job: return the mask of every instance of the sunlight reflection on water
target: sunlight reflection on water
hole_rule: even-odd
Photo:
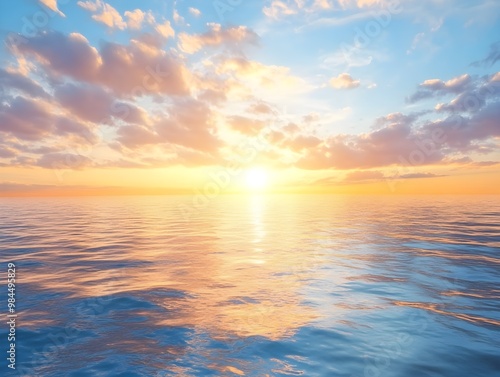
[[[15,262],[18,269],[19,340],[18,361],[22,376],[265,376],[295,375],[314,376],[401,376],[424,375],[455,376],[499,376],[500,284],[500,202],[498,197],[349,197],[321,195],[220,196],[185,222],[177,207],[189,197],[157,197],[0,199],[0,235],[2,262]]]

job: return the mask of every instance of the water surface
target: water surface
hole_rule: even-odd
[[[358,197],[323,195],[252,195],[216,197],[201,208],[193,208],[190,196],[62,198],[0,198],[0,241],[3,274],[9,261],[16,263],[18,287],[17,376],[344,376],[348,377],[407,376],[500,376],[500,197]],[[0,337],[6,348],[6,326],[2,327]],[[1,292],[7,298],[5,283]]]

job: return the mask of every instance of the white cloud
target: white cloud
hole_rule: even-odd
[[[198,9],[193,7],[189,7],[189,10],[190,14],[196,17],[199,17],[201,15],[201,11]]]

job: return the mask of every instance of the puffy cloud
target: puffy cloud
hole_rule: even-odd
[[[291,151],[299,153],[305,150],[311,150],[315,148],[321,144],[322,140],[316,136],[310,135],[303,135],[299,134],[291,138],[289,138],[283,141],[282,146],[291,150]]]
[[[282,128],[286,133],[290,134],[294,134],[299,132],[300,131],[300,127],[294,123],[290,123],[292,122],[289,123],[283,127]]]
[[[185,19],[178,13],[177,9],[174,8],[173,13],[173,19],[176,24],[183,24],[185,23]]]
[[[263,13],[268,17],[276,19],[280,18],[284,16],[288,16],[293,15],[298,13],[298,9],[293,3],[277,0],[275,0],[270,3],[270,5],[263,8]]]
[[[453,78],[445,82],[439,79],[432,79],[426,80],[419,85],[419,89],[412,95],[408,98],[408,102],[414,103],[420,100],[433,97],[438,95],[453,94],[457,94],[465,90],[472,85],[472,80],[469,74],[465,74],[460,76]]]
[[[332,136],[326,139],[316,148],[307,150],[297,161],[297,166],[307,169],[321,169],[334,168],[341,169],[370,168],[394,165],[427,165],[446,162],[451,154],[472,152],[491,153],[498,149],[498,139],[500,135],[500,102],[496,100],[488,103],[468,117],[453,114],[443,120],[427,121],[418,127],[414,122],[424,113],[409,115],[397,113],[378,119],[376,123],[380,128],[368,133],[357,135],[342,135]]]
[[[95,1],[79,1],[77,4],[82,8],[94,14],[91,16],[94,20],[103,24],[110,28],[114,28],[122,30],[128,28],[132,30],[138,30],[142,28],[144,22],[154,26],[155,22],[155,19],[151,11],[146,12],[138,8],[131,11],[125,11],[124,13],[125,21],[121,14],[113,7],[101,0],[97,0]]]
[[[113,100],[112,96],[106,91],[99,87],[87,85],[66,84],[55,89],[55,96],[61,105],[65,107],[80,118],[94,122],[99,122],[109,116],[110,111]]]
[[[176,163],[192,166],[221,162],[221,156],[234,147],[229,141],[238,134],[226,133],[224,125],[246,136],[254,137],[271,122],[277,122],[280,126],[267,134],[271,150],[258,157],[280,164],[311,169],[368,169],[402,164],[411,160],[412,152],[433,149],[421,159],[416,159],[415,165],[446,163],[451,156],[459,156],[470,151],[489,153],[498,147],[500,107],[495,89],[500,80],[500,73],[478,79],[465,74],[449,80],[426,80],[418,88],[412,100],[447,94],[456,96],[452,102],[438,106],[436,111],[416,114],[393,113],[376,120],[374,130],[358,135],[325,135],[333,129],[319,126],[333,123],[330,119],[344,119],[350,110],[346,108],[334,118],[313,103],[301,103],[295,118],[302,127],[279,118],[276,108],[268,103],[283,104],[282,100],[295,94],[290,88],[305,89],[304,81],[292,75],[289,67],[263,64],[232,52],[244,44],[258,43],[258,35],[246,27],[225,27],[211,23],[207,32],[193,35],[183,34],[179,36],[179,48],[190,54],[207,47],[227,47],[231,51],[209,56],[200,64],[192,57],[185,57],[174,48],[165,49],[165,38],[175,37],[174,30],[168,21],[159,24],[145,12],[137,9],[124,14],[128,28],[139,31],[146,22],[152,34],[138,33],[126,44],[102,41],[98,50],[83,35],[76,33],[66,35],[56,32],[43,32],[12,49],[19,61],[26,58],[31,63],[26,75],[7,70],[0,70],[0,84],[8,89],[0,105],[0,158],[11,159],[12,164],[38,166],[48,168],[65,164],[74,168],[115,166],[130,167],[165,166]],[[85,143],[97,143],[96,128],[103,123],[115,126],[106,130],[105,141],[112,150],[111,161],[76,160],[70,148],[62,144],[82,138]],[[330,80],[331,86],[337,89],[349,89],[361,86],[360,82],[345,72]],[[347,173],[346,180],[353,182],[380,178],[381,173],[370,170]],[[465,116],[457,117],[470,95],[480,96],[480,89],[487,90],[476,107]],[[104,3],[86,1],[81,6],[99,15],[103,13]],[[225,101],[244,112],[244,116],[226,116]],[[329,2],[315,1],[311,6],[327,9]],[[280,90],[275,101],[271,94],[275,88]],[[444,118],[430,122],[430,114]],[[33,77],[41,78],[42,86],[34,82]],[[368,2],[357,2],[357,6],[369,6]],[[430,173],[413,173],[425,177]],[[298,6],[308,1],[293,2]],[[148,112],[139,106],[148,105]],[[442,135],[437,142],[433,135]],[[295,97],[290,103],[299,104]]]
[[[359,87],[361,81],[353,79],[348,73],[342,73],[337,76],[338,77],[333,77],[329,82],[332,87],[336,89],[351,89]]]
[[[120,127],[117,132],[118,136],[117,141],[126,147],[132,149],[139,148],[146,145],[159,144],[172,144],[207,153],[216,154],[219,147],[223,145],[222,141],[217,137],[215,121],[213,113],[207,105],[199,101],[192,99],[180,99],[173,104],[169,109],[169,113],[154,120],[153,126],[147,127],[140,125],[132,125]]]
[[[67,36],[58,32],[44,32],[28,40],[16,49],[16,53],[25,56],[34,56],[45,69],[53,75],[64,75],[82,81],[105,85],[119,95],[130,96],[140,96],[146,94],[165,94],[176,95],[187,94],[189,90],[186,81],[187,71],[180,60],[171,53],[136,40],[131,40],[129,45],[124,45],[108,42],[103,44],[100,52],[89,44],[88,40],[80,34],[73,33]]]
[[[140,30],[144,21],[148,22],[150,24],[154,24],[155,20],[151,12],[145,12],[140,9],[136,9],[132,11],[127,11],[123,14],[127,19],[127,27],[132,30]]]
[[[23,140],[34,141],[40,141],[51,136],[62,136],[67,135],[76,137],[85,143],[94,143],[97,139],[91,128],[86,124],[67,116],[60,114],[56,114],[54,110],[49,103],[17,96],[0,105],[0,132]]]
[[[256,135],[266,126],[266,122],[256,119],[249,118],[241,116],[232,116],[228,118],[228,122],[231,128],[243,134],[248,135]]]
[[[24,76],[19,73],[5,70],[0,68],[0,86],[5,90],[12,92],[12,90],[16,90],[26,94],[31,97],[37,97],[46,98],[49,96],[42,87],[38,84],[28,77]]]
[[[467,117],[454,114],[445,119],[429,123],[423,126],[423,130],[428,134],[439,132],[445,135],[445,143],[450,147],[463,152],[471,150],[481,151],[485,151],[477,142],[500,136],[500,100],[495,102],[491,102],[480,110]]]
[[[86,10],[90,12],[96,12],[102,8],[102,2],[98,0],[94,1],[96,2],[90,1],[79,1],[78,0],[77,5]]]
[[[72,33],[67,35],[57,32],[44,32],[31,38],[26,39],[25,43],[19,45],[15,52],[26,57],[32,54],[42,64],[53,72],[70,76],[76,79],[85,81],[94,79],[97,74],[102,63],[101,57],[96,49],[90,45],[87,39],[82,35],[78,33]]]
[[[156,25],[155,28],[156,31],[165,38],[170,38],[174,36],[175,34],[175,32],[170,23],[170,21],[165,21],[164,23]]]
[[[57,0],[39,0],[41,4],[45,5],[47,7],[56,13],[63,17],[65,17],[64,13],[61,12],[58,8]]]
[[[269,115],[275,113],[275,110],[270,106],[266,103],[261,101],[257,102],[250,105],[247,110],[248,112],[256,115],[261,114],[265,114]]]
[[[103,46],[101,53],[103,63],[96,81],[100,81],[117,93],[133,95],[148,94],[163,94],[178,95],[187,94],[189,90],[186,81],[187,72],[182,63],[172,54],[132,40],[129,46],[112,43],[108,43]]]
[[[471,113],[479,111],[482,108],[491,100],[497,98],[500,93],[500,72],[495,74],[478,79],[473,81],[468,85],[453,99],[448,103],[438,103],[435,107],[436,112],[441,113],[445,112],[456,113],[462,113],[466,112]]]
[[[399,113],[391,113],[385,116],[377,118],[375,121],[375,127],[384,127],[388,125],[406,124],[410,124],[414,122],[420,116],[427,112],[415,113],[409,115],[398,112]]]
[[[141,125],[129,125],[120,127],[117,131],[118,136],[117,140],[124,146],[131,149],[134,149],[141,146],[153,144],[160,142],[158,135],[152,130],[148,128]]]
[[[208,24],[209,30],[202,34],[197,34],[193,35],[182,33],[179,36],[179,46],[183,52],[191,54],[196,52],[207,46],[215,47],[218,46],[225,46],[231,48],[235,48],[243,44],[256,44],[258,41],[258,35],[250,29],[244,26],[239,26],[223,27],[219,24],[215,23]]]
[[[324,141],[320,147],[310,150],[297,162],[297,166],[307,169],[325,169],[332,168],[343,169],[370,168],[400,164],[414,151],[418,151],[421,140],[417,134],[413,133],[409,124],[394,124],[369,133],[358,135],[339,135],[330,137]],[[436,148],[432,153],[425,155],[423,159],[418,161],[417,165],[428,164],[442,160],[442,153]]]
[[[300,78],[292,75],[289,68],[285,66],[268,65],[242,57],[224,57],[215,63],[215,73],[218,75],[229,75],[241,83],[241,89],[249,91],[246,94],[250,95],[252,89],[256,92],[263,94],[268,98],[274,94],[281,99],[283,95],[289,95],[292,93],[303,92],[309,90],[310,86]],[[258,93],[253,94],[258,95]]]
[[[129,123],[149,124],[150,120],[145,110],[130,102],[117,101],[110,92],[98,86],[87,84],[78,84],[69,83],[55,87],[54,92],[55,98],[62,107],[66,108],[70,113],[77,116],[84,121],[89,121],[95,123],[101,123],[112,124],[112,118],[119,119]]]
[[[19,96],[11,100],[9,104],[0,104],[0,132],[9,133],[20,139],[29,140],[40,140],[49,133],[54,131],[53,117],[48,106],[44,102],[27,99],[23,97]]]
[[[189,13],[194,16],[197,17],[199,17],[201,15],[201,11],[198,9],[193,7],[189,7]]]
[[[91,12],[96,13],[91,17],[96,21],[102,23],[110,28],[125,29],[127,24],[123,19],[119,12],[113,7],[109,4],[101,0],[96,0],[94,2],[90,1],[78,1],[78,5],[84,9]]]
[[[215,120],[212,112],[208,106],[200,101],[189,99],[183,99],[175,103],[170,112],[170,117],[162,120],[156,124],[156,130],[161,139],[167,142],[179,145],[196,150],[206,152],[216,153],[218,148],[222,146],[222,142],[218,138],[216,134],[216,129]]]

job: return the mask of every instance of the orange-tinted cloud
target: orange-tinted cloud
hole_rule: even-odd
[[[187,94],[189,90],[186,81],[187,72],[181,61],[172,54],[154,46],[148,45],[137,40],[131,40],[128,46],[110,42],[104,43],[100,51],[90,45],[87,39],[81,34],[73,33],[67,36],[58,32],[45,32],[27,40],[24,44],[19,45],[15,52],[24,57],[34,57],[50,74],[58,76],[63,75],[78,80],[105,85],[117,95],[126,96],[140,96],[146,94],[170,94],[174,95]]]
[[[329,82],[332,87],[336,89],[351,89],[359,87],[361,81],[353,79],[348,73],[342,73],[337,76],[338,77],[333,77]]]
[[[179,46],[183,52],[191,54],[196,52],[208,46],[209,47],[224,46],[228,48],[236,48],[240,45],[245,44],[257,44],[259,37],[255,32],[245,26],[231,27],[223,27],[219,24],[213,23],[208,24],[209,29],[206,33],[192,35],[185,33],[181,33],[179,36]]]

